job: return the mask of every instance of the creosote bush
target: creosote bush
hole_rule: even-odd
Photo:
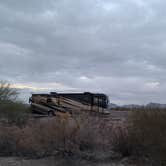
[[[20,102],[5,101],[2,103],[0,103],[0,117],[1,121],[9,124],[10,125],[17,125],[21,127],[21,126],[26,124],[30,116],[30,110],[29,106],[26,105]]]
[[[77,128],[77,132],[75,132],[74,139],[75,144],[79,145],[79,150],[84,151],[89,151],[104,150],[104,149],[109,147],[109,141],[111,133],[112,127],[112,125],[109,126],[108,123],[106,123],[104,119],[98,117],[90,116],[88,114],[86,115],[82,115],[79,117],[77,117],[78,125],[79,123],[79,128]]]
[[[128,123],[124,129],[124,126],[123,126],[113,132],[112,142],[114,149],[115,150],[119,152],[124,156],[134,155],[142,157],[146,157],[150,159],[151,161],[163,164],[166,164],[166,119],[166,111],[163,109],[153,109],[149,108],[145,109],[145,108],[142,110],[133,110],[128,120]]]
[[[17,90],[11,87],[11,86],[8,82],[4,81],[0,81],[0,121],[3,122],[7,123],[12,125],[12,124],[20,126],[20,127],[26,123],[29,117],[29,111],[30,113],[29,107],[25,104],[21,103],[23,102],[18,101],[18,94],[19,94]]]
[[[6,81],[0,81],[0,103],[6,101],[16,101],[19,93],[18,92],[16,89],[11,87],[11,84]]]

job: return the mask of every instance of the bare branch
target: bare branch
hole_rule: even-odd
[[[15,101],[16,100],[18,95],[18,91],[10,86],[12,85],[6,81],[0,81],[0,101]]]

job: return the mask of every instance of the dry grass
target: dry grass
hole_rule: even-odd
[[[27,105],[20,102],[4,101],[2,102],[0,102],[0,119],[2,123],[2,121],[9,124],[10,125],[15,125],[20,126],[20,127],[25,125],[27,122],[29,118],[30,114],[30,109]]]
[[[104,133],[106,130],[104,122],[97,118],[96,119],[92,118],[87,118],[83,117],[79,117],[72,119],[71,118],[65,119],[60,119],[56,118],[39,120],[30,122],[21,128],[17,126],[8,126],[0,125],[0,143],[1,155],[16,155],[36,157],[41,157],[51,155],[58,151],[70,153],[70,154],[75,153],[79,153],[85,151],[93,151],[98,148],[106,148],[107,144],[105,143],[109,140],[108,135]]]
[[[59,120],[50,120],[46,122],[41,122],[35,123],[37,122],[32,122],[28,124],[24,127],[20,128],[16,126],[1,126],[0,131],[0,144],[1,154],[4,155],[13,155],[34,156],[38,157],[39,156],[46,156],[51,154],[56,150],[67,150],[67,142],[70,137],[71,132],[72,134],[72,129],[67,129],[67,122],[63,122]]]
[[[114,131],[112,142],[114,149],[115,150],[123,154],[123,156],[133,155],[142,157],[146,157],[150,159],[151,161],[163,164],[166,164],[166,127],[166,111],[164,110],[146,109],[142,109],[144,110],[136,110],[132,112],[130,118],[129,116],[128,124],[124,129],[124,126]]]

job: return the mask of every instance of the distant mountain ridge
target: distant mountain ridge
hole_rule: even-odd
[[[151,102],[146,105],[131,104],[125,105],[119,105],[112,103],[109,104],[109,108],[112,109],[120,107],[132,109],[130,108],[138,108],[142,107],[153,108],[166,108],[166,104],[157,103]]]
[[[111,103],[110,102],[109,107],[110,109],[119,107],[117,104]]]
[[[166,104],[154,103],[150,102],[152,103],[147,104],[146,107],[155,108],[166,108]]]

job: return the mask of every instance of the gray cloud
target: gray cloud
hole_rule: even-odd
[[[165,10],[166,2],[159,0],[158,1],[152,0],[147,1],[139,0],[82,0],[40,0],[30,1],[20,0],[16,1],[8,0],[0,1],[0,79],[9,80],[16,84],[34,86],[39,88],[50,86],[58,91],[58,87],[51,84],[56,83],[62,85],[61,90],[71,89],[77,91],[84,91],[105,92],[110,96],[110,100],[117,103],[146,103],[150,101],[165,102],[164,97],[166,90],[165,77],[166,71],[165,67],[166,63],[166,25]]]

